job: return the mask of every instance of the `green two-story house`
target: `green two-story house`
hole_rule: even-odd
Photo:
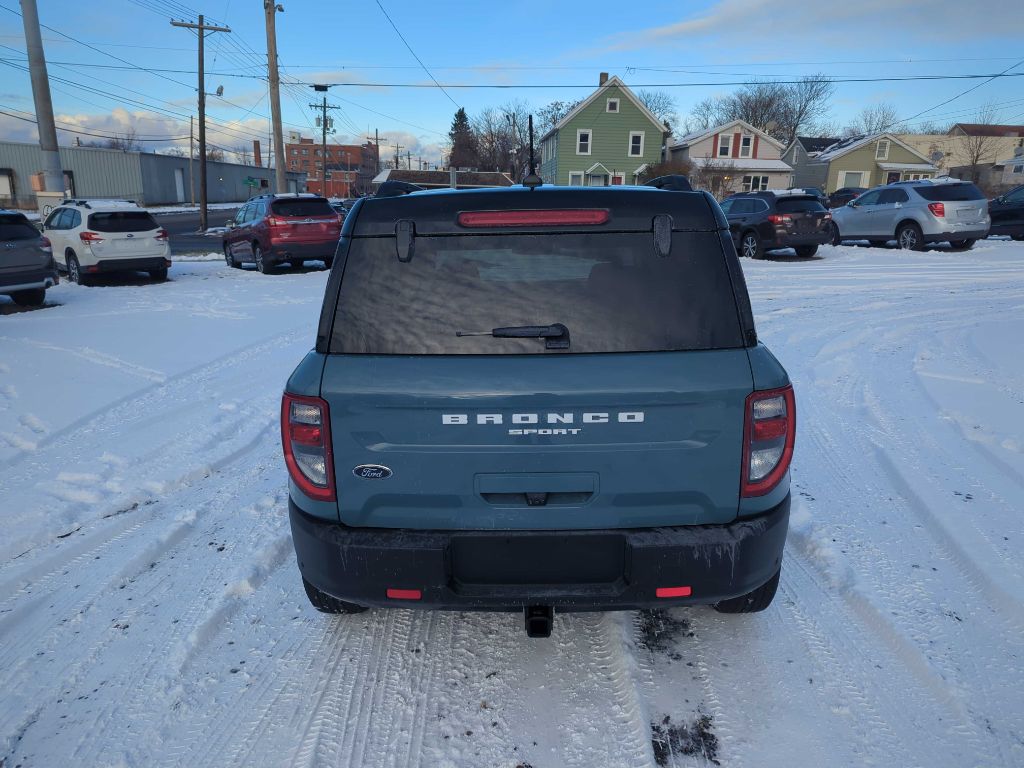
[[[647,168],[661,162],[663,146],[668,133],[666,126],[657,119],[619,78],[602,73],[599,88],[570,112],[541,138],[539,173],[546,184],[580,186],[607,186],[642,182]]]

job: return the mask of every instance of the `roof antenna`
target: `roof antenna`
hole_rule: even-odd
[[[533,120],[532,113],[528,118],[529,152],[529,173],[523,180],[522,185],[532,190],[542,185],[543,181],[537,174],[534,153],[534,143]]]

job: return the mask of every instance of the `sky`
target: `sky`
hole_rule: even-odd
[[[277,14],[278,49],[284,83],[281,102],[285,133],[315,136],[312,83],[330,83],[337,143],[361,142],[378,129],[385,157],[399,144],[415,158],[439,162],[455,110],[462,105],[471,116],[486,108],[524,100],[536,110],[550,101],[584,99],[597,85],[600,71],[618,75],[631,87],[667,90],[675,99],[682,122],[695,102],[735,90],[734,82],[822,73],[840,79],[1024,72],[1024,16],[1014,0],[859,0],[854,3],[781,3],[777,0],[650,0],[638,6],[593,0],[588,4],[527,0],[493,2],[378,0],[281,0],[285,11]],[[229,151],[260,138],[266,155],[270,129],[265,64],[266,40],[262,0],[37,0],[58,126],[107,135],[133,129],[154,152],[188,144],[189,116],[196,113],[196,36],[169,24],[171,17],[193,21],[199,12],[232,30],[207,37],[207,92],[223,87],[223,96],[207,98],[208,140]],[[998,122],[1024,123],[1024,77],[1004,77],[985,83],[979,79],[837,83],[829,120],[845,126],[866,106],[889,101],[905,118],[930,109],[916,121],[970,121],[984,105],[994,105]],[[18,0],[0,0],[0,138],[35,141],[34,109]],[[74,143],[74,133],[57,131],[60,144]]]

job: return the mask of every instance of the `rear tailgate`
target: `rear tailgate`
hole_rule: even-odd
[[[779,197],[776,204],[778,213],[784,217],[784,222],[787,230],[794,234],[813,234],[823,231],[828,227],[832,216],[815,196],[800,197],[796,196]],[[790,218],[787,223],[785,217]]]
[[[268,221],[273,242],[280,242],[308,244],[335,241],[340,237],[341,221],[339,216],[326,200],[317,198],[274,199]]]
[[[157,257],[165,254],[167,249],[167,235],[147,211],[124,211],[100,212],[89,214],[86,226],[89,231],[97,233],[98,238],[90,241],[92,252],[96,257],[106,259],[124,258]]]
[[[43,250],[43,241],[39,231],[20,214],[0,214],[0,272],[30,269],[45,269],[51,262],[51,253]]]

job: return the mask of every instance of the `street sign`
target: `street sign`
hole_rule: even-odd
[[[248,186],[253,187],[258,187],[260,184],[259,180],[250,176],[246,178],[244,183]]]

